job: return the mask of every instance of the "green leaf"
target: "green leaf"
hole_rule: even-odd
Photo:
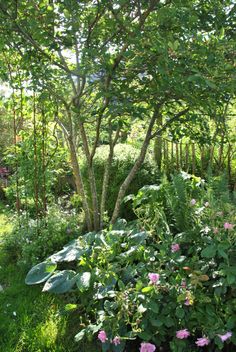
[[[144,287],[142,290],[143,293],[147,293],[153,291],[153,286],[146,286],[148,287]]]
[[[168,328],[174,325],[174,323],[173,318],[172,318],[168,316],[168,317],[165,318],[164,322],[165,324]]]
[[[75,335],[75,341],[78,342],[82,340],[85,336],[86,332],[86,329],[82,329],[79,333]]]
[[[219,38],[222,39],[223,39],[225,35],[225,30],[223,26],[220,31]]]
[[[156,302],[152,301],[150,301],[148,305],[148,308],[154,313],[158,314],[160,309],[159,303],[158,305]]]
[[[152,336],[152,334],[146,331],[145,331],[138,333],[138,335],[141,339],[146,340],[146,341],[151,340]]]
[[[215,245],[211,245],[207,246],[203,251],[202,249],[201,256],[204,257],[209,258],[213,258],[216,254],[216,250],[217,250]]]
[[[91,273],[89,272],[84,272],[81,274],[77,274],[76,277],[77,277],[76,282],[77,287],[82,291],[83,291],[89,288],[91,279]]]
[[[159,327],[163,325],[163,323],[160,319],[156,318],[158,319],[152,318],[150,320],[151,325],[155,327]]]
[[[228,273],[227,276],[227,283],[230,285],[234,284],[236,281],[236,276],[233,274],[232,273]]]
[[[25,280],[25,283],[28,285],[38,284],[43,282],[47,280],[53,273],[56,270],[57,266],[57,265],[51,262],[45,261],[33,267],[28,273]]]
[[[76,304],[66,304],[64,309],[65,309],[66,312],[73,311],[77,309],[78,305]]]
[[[176,314],[175,312],[176,317],[180,318],[180,319],[184,318],[185,314],[185,312],[183,308],[181,307],[177,307],[176,310]]]
[[[76,276],[74,271],[70,270],[63,270],[63,271],[56,273],[52,276],[49,279],[45,284],[42,291],[45,292],[50,292],[58,294],[61,294],[69,291],[74,285],[76,280]]]

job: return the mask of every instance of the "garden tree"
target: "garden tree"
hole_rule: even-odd
[[[144,160],[150,141],[161,136],[164,131],[173,125],[177,129],[189,122],[205,123],[202,112],[214,118],[214,112],[217,106],[225,103],[234,93],[235,86],[234,65],[235,56],[234,51],[233,29],[235,17],[235,8],[234,1],[190,1],[148,0],[126,1],[122,0],[112,1],[77,1],[73,0],[57,1],[19,1],[0,2],[1,38],[0,46],[3,52],[13,52],[18,56],[25,81],[32,90],[54,104],[53,111],[54,119],[61,127],[67,140],[77,189],[82,198],[87,227],[96,230],[102,227],[110,179],[109,174],[115,146],[121,137],[121,132],[127,130],[135,119],[145,120],[146,130],[139,156],[120,188],[111,221],[113,224],[118,217],[121,204],[127,189]],[[97,194],[95,173],[93,165],[97,147],[105,140],[108,141],[110,150],[105,169],[103,180],[102,194]],[[90,192],[86,192],[81,174],[77,148],[82,146],[87,162]]]

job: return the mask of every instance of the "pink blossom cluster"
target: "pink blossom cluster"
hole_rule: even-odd
[[[223,342],[229,339],[230,337],[231,339],[232,333],[233,332],[228,331],[230,332],[226,332],[226,333],[222,335],[218,334],[218,335],[222,342]]]
[[[190,205],[193,206],[196,204],[196,200],[195,199],[191,199],[190,201]]]
[[[105,331],[103,330],[101,330],[98,334],[98,339],[103,343],[105,343],[108,339]],[[121,343],[120,338],[121,337],[115,336],[111,342],[116,346],[120,344]]]
[[[190,332],[186,329],[183,329],[176,332],[176,337],[179,339],[185,339],[189,337],[190,336]]]
[[[150,284],[157,284],[158,280],[159,282],[160,275],[156,273],[150,273],[149,272],[148,277],[150,281]]]
[[[176,331],[176,337],[179,339],[185,339],[189,337],[190,336],[190,332],[186,329],[184,329]],[[207,345],[211,342],[210,341],[207,337],[206,337],[197,338],[197,339],[195,343],[198,347],[202,347]],[[233,333],[229,331],[222,335],[218,334],[218,335],[222,342],[224,342],[230,338],[231,338],[232,334]]]
[[[227,222],[225,223],[224,224],[224,229],[228,230],[232,230],[234,228],[234,224],[232,224]]]
[[[208,338],[204,337],[200,338],[199,337],[195,343],[198,347],[202,347],[207,345],[211,342],[210,341]]]
[[[156,351],[156,346],[150,343],[144,342],[142,344],[141,342],[140,352],[152,352]]]
[[[142,342],[140,348],[140,352],[155,352],[157,347],[153,344],[146,342]],[[176,331],[176,338],[181,339],[186,339],[191,335],[187,328]],[[197,339],[194,343],[199,347],[207,346],[210,342],[210,340],[206,337],[197,338]],[[109,340],[108,339],[105,331],[101,330],[98,334],[98,339],[103,343],[104,343]],[[221,339],[222,342],[224,342],[230,338],[232,337],[232,332],[229,331],[222,335],[218,334],[217,336]],[[116,336],[110,341],[116,346],[121,343],[120,337]]]
[[[176,252],[180,250],[180,245],[176,243],[174,244],[172,244],[171,247],[171,251],[172,253]]]

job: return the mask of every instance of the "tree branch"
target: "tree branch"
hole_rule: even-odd
[[[150,140],[162,133],[167,127],[168,129],[168,126],[172,124],[172,122],[176,121],[182,116],[186,114],[189,110],[189,108],[187,108],[183,110],[178,113],[168,120],[167,122],[162,125],[163,126],[151,135],[149,136]]]

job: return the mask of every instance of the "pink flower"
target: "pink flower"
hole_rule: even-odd
[[[154,345],[150,343],[143,342],[142,344],[141,342],[140,352],[154,352],[156,349],[155,345]]]
[[[98,335],[98,339],[103,343],[105,343],[107,339],[107,336],[105,331],[103,330],[101,331],[100,331]]]
[[[120,341],[120,337],[116,336],[115,336],[112,342],[115,346],[119,345],[121,342]]]
[[[191,305],[190,302],[189,298],[186,298],[185,303],[183,303],[187,306],[190,306]]]
[[[213,233],[216,234],[219,232],[219,229],[216,227],[213,228]]]
[[[209,202],[205,202],[204,206],[205,204],[205,207],[209,207]]]
[[[198,338],[196,342],[195,343],[198,347],[202,347],[209,344],[210,342],[211,341],[207,338],[203,338],[205,337],[201,338]]]
[[[196,200],[195,199],[191,199],[190,204],[192,206],[194,206],[196,204]]]
[[[176,337],[179,339],[185,339],[189,337],[190,336],[190,332],[186,329],[184,329],[182,330],[176,331]]]
[[[155,284],[159,281],[160,275],[156,273],[149,273],[148,276],[149,279],[151,284]]]
[[[231,230],[234,228],[234,225],[230,223],[226,222],[225,224],[224,222],[224,229]]]
[[[172,253],[176,252],[180,250],[180,245],[178,244],[172,244],[171,247],[171,251]]]
[[[232,336],[232,332],[228,332],[223,335],[218,334],[220,335],[218,335],[222,342],[226,341],[228,339]]]

